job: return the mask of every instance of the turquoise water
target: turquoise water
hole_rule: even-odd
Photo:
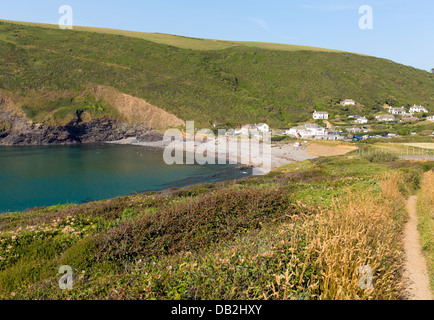
[[[193,165],[179,165],[167,166],[163,160],[163,152],[147,149],[143,147],[101,144],[93,145],[30,147],[0,147],[0,212],[20,211],[31,208],[71,203],[80,203],[155,190],[161,190],[172,187],[182,187],[194,184],[244,178],[246,174],[229,165],[209,165],[205,166]]]

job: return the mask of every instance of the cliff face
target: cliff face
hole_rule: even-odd
[[[0,133],[0,145],[33,145],[64,144],[91,143],[113,141],[133,136],[138,137],[146,135],[147,131],[139,127],[133,127],[127,124],[105,119],[95,120],[84,123],[71,123],[63,127],[52,127],[36,124],[30,124],[21,118],[11,122],[12,126],[12,130],[5,130]]]
[[[174,115],[167,112],[157,107],[150,104],[144,100],[120,92],[112,88],[100,85],[97,85],[92,88],[93,93],[97,99],[101,99],[109,102],[111,106],[118,110],[121,116],[129,122],[137,124],[144,128],[151,129],[165,129],[169,127],[177,127],[185,125],[185,122]]]
[[[143,100],[129,96],[101,86],[97,86],[92,89],[96,97],[110,102],[110,104],[117,108],[125,120],[121,121],[108,118],[102,118],[92,119],[80,113],[76,113],[76,119],[66,125],[58,126],[51,126],[44,124],[34,123],[27,119],[21,108],[17,107],[12,99],[0,92],[0,145],[35,145],[92,143],[112,141],[133,137],[146,141],[154,141],[162,138],[162,134],[156,130],[163,130],[169,127],[175,127],[184,125],[183,121],[163,110],[149,104]]]

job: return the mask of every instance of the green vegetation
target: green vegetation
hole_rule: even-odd
[[[70,122],[77,119],[77,117],[83,117],[83,113],[85,112],[93,118],[108,116],[114,119],[121,119],[119,112],[104,101],[97,101],[91,93],[87,93],[76,97],[71,96],[67,97],[63,97],[56,100],[43,102],[39,101],[22,105],[22,108],[28,118],[36,122],[56,125],[57,124],[61,124],[65,125]]]
[[[417,207],[419,219],[419,224],[418,228],[420,232],[423,252],[427,260],[430,274],[431,288],[434,292],[434,237],[433,239],[434,232],[434,172],[432,169],[425,174],[424,180],[422,185],[422,189],[419,195]]]
[[[233,41],[227,41],[206,39],[187,37],[182,36],[158,33],[147,33],[121,30],[101,28],[92,27],[74,26],[74,30],[114,35],[118,35],[142,39],[153,42],[172,46],[184,49],[199,50],[219,50],[242,46],[250,47],[273,50],[290,51],[299,51],[303,50],[331,52],[338,52],[340,51],[313,47],[282,44],[253,42]],[[27,26],[33,26],[52,29],[59,29],[58,25],[37,23],[1,20],[0,21]]]
[[[12,126],[10,122],[4,122],[0,121],[0,132],[7,131],[9,131],[10,130]]]
[[[365,158],[371,162],[377,163],[392,162],[396,161],[399,159],[398,156],[395,155],[391,153],[385,152],[373,152],[364,156],[364,158]]]
[[[214,42],[210,40],[201,40],[170,36],[178,41],[178,46],[159,43],[154,39],[147,40],[117,34],[51,29],[0,22],[0,90],[13,94],[30,118],[51,123],[63,122],[76,109],[66,100],[59,101],[59,97],[78,99],[88,92],[89,85],[97,84],[113,87],[119,91],[145,100],[172,113],[185,120],[195,120],[198,125],[208,127],[210,122],[234,127],[240,124],[266,122],[275,127],[285,127],[290,123],[309,120],[314,109],[327,110],[333,114],[347,115],[356,112],[374,113],[387,101],[405,105],[415,103],[424,105],[432,111],[434,107],[434,78],[432,74],[385,60],[356,54],[322,51],[311,48],[299,48],[295,51],[277,50],[275,45],[249,44],[198,50],[182,48],[179,42]],[[352,98],[359,102],[355,110],[343,108],[338,102],[346,98]],[[113,116],[104,106],[101,115]]]
[[[281,299],[397,299],[402,297],[401,281],[402,249],[399,239],[406,217],[405,198],[418,188],[423,170],[429,170],[428,162],[413,162],[372,163],[362,157],[350,156],[323,158],[287,165],[265,176],[258,176],[236,181],[211,184],[124,197],[80,205],[70,205],[30,210],[26,212],[0,215],[0,298],[9,299]],[[358,268],[369,264],[374,270],[374,290],[361,290],[358,285]],[[58,286],[60,265],[70,265],[74,271],[74,290],[61,291]]]

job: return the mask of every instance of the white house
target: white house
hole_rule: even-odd
[[[241,128],[242,129],[235,130],[235,135],[239,135],[248,136],[252,135],[259,134],[259,131],[256,125],[246,125]]]
[[[315,111],[313,115],[313,119],[318,120],[327,120],[329,119],[329,115],[328,112],[318,111],[320,112],[316,111]]]
[[[356,119],[361,118],[361,115],[349,115],[348,118],[351,119]]]
[[[406,111],[404,107],[398,108],[394,107],[390,107],[389,109],[389,113],[396,115],[402,115],[406,113]]]
[[[270,128],[269,125],[268,125],[264,123],[260,123],[257,126],[257,130],[258,128],[259,132],[265,133],[269,133],[270,132]]]
[[[426,119],[429,121],[433,121],[434,123],[434,116],[431,116]]]
[[[292,136],[299,138],[310,138],[318,136],[323,136],[328,134],[328,131],[324,128],[318,125],[309,123],[304,125],[292,128],[291,129],[286,131],[286,134]]]
[[[398,120],[392,115],[379,115],[381,116],[376,116],[377,120],[381,122],[390,122]]]
[[[367,118],[365,117],[362,117],[358,118],[355,122],[359,124],[367,124],[368,122]]]
[[[347,99],[341,102],[342,107],[343,106],[353,106],[357,103],[353,100],[351,99]]]
[[[348,133],[352,133],[354,134],[361,133],[364,131],[360,128],[349,128],[347,129]]]
[[[419,113],[423,112],[424,113],[428,113],[428,111],[425,107],[421,106],[414,105],[414,106],[410,108],[410,113]]]

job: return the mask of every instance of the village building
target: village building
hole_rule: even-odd
[[[313,119],[318,120],[327,120],[329,119],[329,115],[328,112],[320,111],[315,111],[313,115]]]
[[[264,123],[259,123],[257,126],[257,130],[258,128],[259,132],[265,133],[269,133],[271,131],[269,125],[268,125]]]
[[[235,135],[240,135],[247,136],[254,135],[259,133],[259,131],[256,125],[246,125],[239,129],[235,130]]]
[[[324,128],[316,124],[306,124],[296,127],[292,128],[286,131],[286,134],[297,138],[302,138],[306,139],[309,138],[313,138],[317,136],[324,136],[328,134],[327,130]]]
[[[358,118],[355,122],[359,124],[366,124],[368,123],[368,119],[365,117],[362,117]]]
[[[363,117],[360,115],[349,115],[348,118],[351,119],[357,119]]]
[[[414,105],[414,106],[410,108],[410,113],[428,113],[428,111],[425,107],[421,106]]]
[[[360,128],[348,128],[347,131],[349,133],[358,134],[356,133],[361,133],[364,131]]]
[[[434,123],[434,116],[431,116],[426,119],[429,121],[433,121]]]
[[[406,111],[404,107],[399,108],[395,107],[390,107],[389,109],[389,113],[396,115],[403,115],[407,112]]]
[[[350,99],[347,99],[343,101],[341,103],[342,106],[355,106],[356,102],[354,100]]]
[[[419,119],[412,114],[406,114],[404,115],[403,116],[401,122],[415,122],[419,120]]]
[[[378,115],[380,116],[376,116],[376,119],[381,122],[390,122],[398,120],[392,115]]]

